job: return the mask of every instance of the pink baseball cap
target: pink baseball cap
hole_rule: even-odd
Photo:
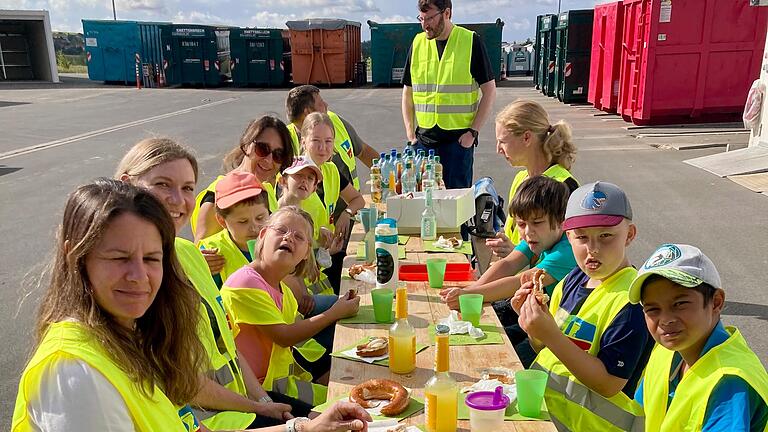
[[[244,172],[231,172],[216,183],[215,190],[215,205],[221,209],[226,209],[244,200],[257,196],[262,193],[263,189],[261,184],[254,174]]]

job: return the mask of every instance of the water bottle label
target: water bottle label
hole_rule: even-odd
[[[381,248],[376,248],[377,266],[377,283],[384,284],[391,280],[394,274],[394,269],[395,265],[393,256],[389,252],[388,250]]]

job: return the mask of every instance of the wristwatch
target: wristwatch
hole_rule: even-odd
[[[298,417],[290,419],[286,423],[286,432],[302,432],[304,429],[304,424],[310,421],[307,417]]]
[[[271,397],[267,395],[258,399],[257,401],[261,403],[272,403],[273,401]]]
[[[472,128],[469,128],[469,131],[472,135],[475,140],[479,139],[478,138],[479,132],[476,130]]]
[[[344,212],[345,212],[350,215],[351,218],[353,218],[355,217],[355,213],[349,208],[345,208]]]

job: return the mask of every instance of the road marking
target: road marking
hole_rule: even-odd
[[[202,109],[216,106],[238,100],[235,96],[223,100],[212,102],[197,106],[134,121],[113,126],[65,138],[34,145],[9,151],[10,152],[0,153],[0,161],[14,157],[36,152],[69,144],[117,131],[140,125],[172,117],[188,113]]]

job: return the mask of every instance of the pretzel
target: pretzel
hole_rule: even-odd
[[[378,357],[383,355],[388,352],[388,339],[381,337],[373,337],[368,340],[368,342],[356,346],[356,354],[361,357]]]
[[[549,302],[549,295],[544,292],[544,281],[546,274],[542,269],[537,269],[533,275],[533,293],[540,304],[545,305]]]
[[[371,379],[355,386],[351,391],[349,397],[350,401],[357,403],[365,408],[371,408],[376,405],[369,400],[388,400],[391,401],[380,410],[381,414],[387,416],[395,416],[403,412],[409,404],[409,396],[407,390],[400,384],[394,381],[386,379]]]
[[[407,432],[407,426],[404,424],[399,424],[397,425],[387,429],[386,432]]]
[[[352,266],[349,268],[349,276],[354,279],[357,276],[362,273],[366,270],[371,270],[376,267],[374,266],[376,265],[361,264],[357,264]]]

